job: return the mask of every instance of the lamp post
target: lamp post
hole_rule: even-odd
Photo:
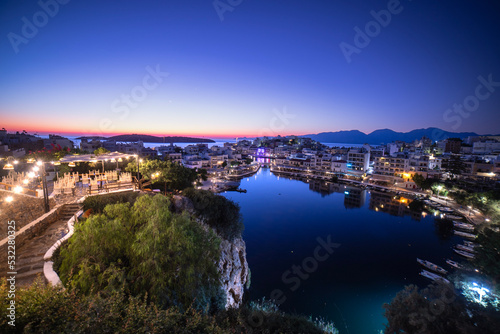
[[[45,164],[43,161],[39,161],[35,164],[38,165],[34,167],[34,170],[37,171],[41,168],[42,183],[43,197],[44,197],[43,202],[44,209],[45,213],[49,212],[50,210],[48,191],[47,182],[46,177]],[[19,164],[18,163],[17,159],[13,164],[7,163],[3,168],[3,169],[10,170],[14,170],[14,165],[15,165]],[[26,162],[31,163],[33,163],[35,160],[31,158]]]
[[[140,181],[140,161],[142,161],[142,159],[139,159],[139,154],[136,155],[137,169],[137,177],[138,187],[141,191],[142,189],[142,187]]]
[[[49,212],[50,210],[49,199],[47,183],[46,177],[45,162],[41,161],[38,161],[36,165],[41,166],[42,182],[42,187],[44,199],[44,207],[45,213]]]

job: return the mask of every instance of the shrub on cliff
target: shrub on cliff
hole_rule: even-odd
[[[235,238],[240,237],[244,228],[239,205],[232,201],[227,199],[224,197],[205,190],[200,190],[192,188],[184,190],[183,195],[190,199],[193,203],[196,214],[203,219],[205,223],[216,230],[219,235],[228,240],[232,240]]]
[[[194,308],[202,309],[220,301],[221,295],[218,271],[216,265],[220,256],[220,239],[211,231],[206,231],[186,213],[178,214],[169,211],[169,200],[163,195],[150,196],[144,195],[138,198],[132,207],[129,203],[107,205],[102,214],[92,216],[84,222],[75,226],[75,233],[60,253],[59,275],[65,286],[73,288],[83,294],[89,295],[96,291],[102,291],[108,293],[122,289],[133,296],[148,295],[148,300],[153,301],[161,307],[176,306],[186,310],[194,301]]]
[[[97,213],[103,213],[104,209],[108,204],[127,203],[133,204],[139,195],[140,192],[130,192],[120,193],[90,196],[85,199],[83,203],[83,210],[85,211],[92,208],[92,212]]]

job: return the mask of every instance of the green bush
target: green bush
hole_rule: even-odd
[[[198,190],[193,188],[184,189],[183,195],[190,199],[193,203],[196,214],[203,219],[206,224],[215,229],[217,233],[227,240],[233,240],[233,239],[241,236],[244,228],[239,205],[232,201],[206,190]]]
[[[235,309],[225,310],[209,315],[190,307],[183,312],[174,306],[163,310],[155,304],[149,302],[145,295],[130,297],[121,289],[108,294],[98,293],[87,296],[78,294],[74,290],[68,289],[64,290],[46,285],[40,279],[26,289],[19,289],[16,294],[16,320],[15,327],[9,325],[7,315],[8,299],[4,297],[0,298],[0,333],[117,333],[121,334],[150,333],[180,334],[199,333],[212,333],[216,334],[243,333],[262,334],[266,333],[307,334],[330,334],[337,333],[333,326],[320,321],[314,322],[305,317],[285,314],[274,309],[263,308],[261,303]],[[7,296],[8,287],[4,278],[0,283],[0,295]]]
[[[161,307],[177,306],[186,310],[191,304],[198,309],[206,309],[220,305],[224,296],[220,289],[219,275],[216,265],[220,256],[220,240],[211,230],[207,231],[186,213],[176,214],[170,211],[168,199],[162,195],[151,196],[143,195],[138,198],[132,207],[129,203],[106,205],[103,214],[91,216],[86,222],[75,225],[75,233],[60,253],[59,275],[65,286],[70,287],[88,296],[96,291],[108,293],[124,288],[127,293],[137,296],[147,293],[149,299]]]
[[[102,213],[105,207],[109,204],[124,203],[128,203],[133,204],[136,200],[140,193],[138,192],[126,192],[122,193],[118,193],[101,195],[90,196],[85,199],[83,203],[83,210],[85,211],[92,208],[92,212],[97,213]]]
[[[114,291],[107,295],[98,294],[87,296],[79,295],[73,290],[62,290],[58,288],[45,285],[40,279],[26,289],[18,289],[16,296],[16,318],[15,327],[8,324],[7,312],[8,302],[7,298],[1,298],[0,323],[0,333],[122,333],[126,334],[145,333],[233,333],[227,328],[222,327],[213,316],[206,315],[192,308],[188,308],[184,313],[177,308],[173,307],[163,310],[156,305],[148,302],[145,296],[130,297],[123,291]],[[0,294],[7,297],[7,285],[4,278],[0,285]]]

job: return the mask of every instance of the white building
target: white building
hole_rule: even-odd
[[[363,174],[367,172],[369,167],[370,161],[370,152],[364,148],[360,149],[352,149],[348,151],[347,158],[347,167],[349,172],[355,172],[353,173]]]
[[[488,141],[484,142],[474,142],[473,144],[473,148],[472,153],[475,154],[487,154],[496,153],[500,152],[500,142]]]

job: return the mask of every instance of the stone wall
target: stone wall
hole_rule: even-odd
[[[0,191],[0,200],[1,204],[0,211],[0,240],[1,240],[7,237],[7,221],[12,221],[13,219],[16,223],[16,231],[18,231],[22,228],[45,214],[43,206],[43,198],[37,198],[5,191]],[[12,195],[13,201],[9,203],[5,202],[5,198]],[[55,206],[55,201],[51,198],[49,203],[52,210]]]
[[[63,209],[63,205],[59,205],[47,213],[16,231],[15,246],[17,250],[22,246],[29,240],[38,235],[49,226],[49,225],[58,220],[60,213]],[[4,237],[0,242],[0,251],[3,254],[7,254],[8,237]],[[17,220],[16,223],[17,226]]]

